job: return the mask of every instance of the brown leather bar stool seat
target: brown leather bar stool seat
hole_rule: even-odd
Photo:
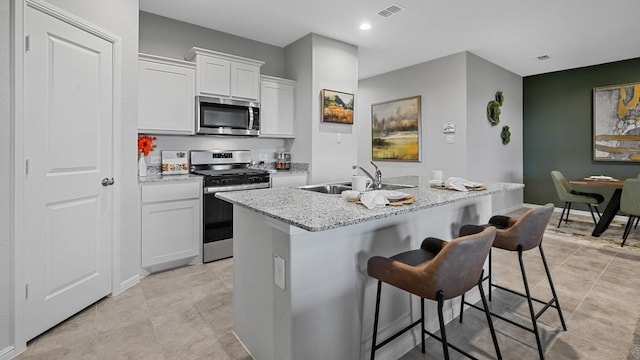
[[[378,279],[375,315],[371,353],[371,359],[375,359],[375,351],[382,347],[417,325],[421,323],[422,337],[422,352],[425,352],[424,334],[428,334],[442,342],[445,359],[449,359],[448,346],[469,357],[474,358],[457,347],[447,343],[443,313],[442,309],[445,300],[457,297],[478,286],[484,307],[492,338],[498,359],[502,359],[482,286],[483,266],[494,240],[496,230],[492,227],[485,228],[467,224],[461,230],[462,236],[449,242],[434,238],[426,238],[419,249],[402,253],[389,258],[377,256],[369,258],[367,272],[372,277]],[[382,281],[386,283],[420,297],[421,301],[421,318],[376,345]],[[437,301],[441,338],[425,329],[424,298]]]
[[[526,298],[528,305],[532,326],[531,328],[494,313],[492,315],[535,334],[536,341],[540,359],[544,359],[544,350],[541,343],[540,334],[537,324],[537,320],[548,308],[556,308],[564,331],[567,329],[543,249],[542,244],[543,236],[554,209],[554,205],[550,203],[542,207],[530,210],[521,217],[517,218],[502,216],[493,216],[485,226],[497,227],[496,237],[493,243],[494,248],[517,252],[524,286],[525,294],[503,287],[492,282],[492,254],[489,252],[489,275],[483,281],[489,279],[489,298],[491,302],[491,289],[494,287]],[[546,301],[540,300],[532,297],[530,291],[523,260],[523,252],[538,247],[552,294],[552,299]],[[461,303],[459,322],[463,321],[464,304],[486,312],[486,307],[484,309],[464,301],[464,294]],[[534,301],[544,305],[539,312],[535,313],[533,305]]]

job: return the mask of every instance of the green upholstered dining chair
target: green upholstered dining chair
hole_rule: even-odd
[[[604,196],[597,193],[591,193],[581,192],[574,190],[564,176],[560,171],[551,171],[551,176],[553,180],[559,199],[565,202],[565,204],[557,227],[559,228],[564,216],[566,210],[565,224],[567,223],[572,203],[579,203],[586,204],[589,208],[594,224],[598,224],[594,213],[594,209],[600,219],[600,214],[597,205],[604,201]]]
[[[623,240],[620,247],[623,247],[633,226],[633,222],[636,221],[636,227],[637,225],[637,219],[640,218],[640,177],[638,178],[625,180],[621,196],[620,209],[621,211],[629,216],[623,235]]]

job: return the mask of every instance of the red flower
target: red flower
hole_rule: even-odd
[[[150,152],[154,150],[157,146],[152,142],[158,139],[154,136],[139,135],[138,138],[138,155],[139,157],[142,153],[144,156],[148,156]]]

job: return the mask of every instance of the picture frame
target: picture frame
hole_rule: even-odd
[[[421,95],[371,104],[372,134],[372,160],[379,161],[396,161],[417,162],[421,162]]]
[[[640,162],[640,127],[637,119],[640,117],[640,82],[600,87],[593,88],[592,143],[593,161]]]
[[[333,123],[353,125],[354,121],[354,94],[336,91],[327,89],[323,89],[321,92],[322,106],[322,123]]]

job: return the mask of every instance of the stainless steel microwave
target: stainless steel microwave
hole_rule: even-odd
[[[223,98],[196,96],[196,134],[223,135],[258,136],[260,128],[260,116],[259,103],[255,102]]]

